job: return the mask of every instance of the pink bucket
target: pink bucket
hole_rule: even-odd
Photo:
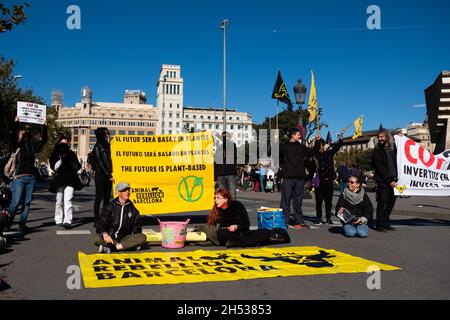
[[[163,222],[158,219],[158,221],[160,224],[160,229],[162,236],[162,247],[167,248],[183,248],[185,244],[187,231],[187,224],[189,223],[190,219],[189,219],[184,222],[175,222],[173,221]]]

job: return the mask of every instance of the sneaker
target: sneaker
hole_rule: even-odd
[[[310,229],[310,227],[303,223],[304,224],[299,224],[291,225],[288,227],[295,229],[306,229],[304,230]]]
[[[72,228],[72,225],[69,223],[65,223],[61,225],[67,230]]]
[[[331,225],[336,225],[331,219],[327,219],[326,224]]]
[[[375,231],[383,233],[386,233],[387,231],[384,227],[378,226],[377,225],[374,229]]]
[[[19,224],[19,230],[25,232],[27,232],[31,230],[25,225],[27,224]]]
[[[1,238],[0,236],[0,252],[3,251],[3,250],[6,246],[6,240],[5,238]]]
[[[321,220],[317,219],[314,224],[317,226],[323,225],[327,224],[326,223],[324,220],[320,219]]]
[[[99,253],[101,253],[108,254],[112,252],[111,248],[107,245],[100,245],[99,248]]]
[[[390,231],[396,231],[396,228],[395,228],[390,225],[386,225],[385,228],[385,230]]]
[[[62,227],[63,225],[63,223],[55,223],[57,227]]]

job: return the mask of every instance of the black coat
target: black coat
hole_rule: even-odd
[[[72,187],[76,190],[81,190],[83,186],[78,176],[78,172],[82,167],[75,153],[71,150],[67,144],[57,144],[54,149],[49,159],[51,169],[55,172],[55,164],[61,159],[62,163],[58,170],[56,171],[54,176],[50,183],[49,190],[51,192],[56,193],[59,188],[68,186]]]
[[[391,173],[390,175],[388,168],[388,162],[387,155],[383,146],[377,145],[374,150],[372,160],[372,165],[374,169],[374,177],[377,183],[380,184],[390,185],[393,182],[397,182],[397,150],[395,146],[391,151],[388,151],[391,157],[395,170],[395,174]]]
[[[100,172],[108,179],[112,179],[112,171],[113,173],[111,154],[109,141],[108,143],[104,138],[106,128],[97,128],[95,131],[97,142],[92,152],[94,153],[95,161],[96,165],[95,166],[96,173]]]
[[[116,198],[109,204],[102,209],[97,225],[96,232],[99,234],[107,233],[114,239],[119,240],[130,234],[137,234],[142,233],[142,225],[140,219],[140,214],[131,201],[129,201],[123,205],[119,202],[119,198]]]
[[[369,197],[365,192],[362,202],[356,205],[353,205],[346,200],[344,199],[344,195],[341,195],[336,205],[336,216],[338,213],[339,209],[343,207],[352,213],[356,218],[364,217],[369,220],[372,219],[373,215],[373,206]]]
[[[301,179],[306,178],[306,175],[304,162],[305,158],[309,158],[315,154],[317,150],[315,145],[314,149],[306,147],[306,146],[297,142],[289,142],[285,144],[280,146],[280,169],[279,174],[282,178],[289,179]]]
[[[42,139],[38,142],[31,143],[28,138],[20,143],[17,140],[17,135],[19,128],[19,124],[17,121],[13,127],[13,140],[11,145],[12,147],[11,151],[14,152],[19,148],[21,148],[16,158],[16,175],[29,174],[35,174],[36,171],[35,166],[35,158],[36,154],[40,152],[48,139],[47,131],[47,127],[45,124],[42,128]]]
[[[340,149],[344,141],[340,139],[337,144],[334,145],[330,148],[322,153],[318,151],[315,156],[318,161],[318,171],[320,184],[332,184],[336,178],[336,173],[334,167],[334,156]],[[320,142],[316,141],[315,149],[320,149]]]
[[[249,231],[250,225],[249,217],[247,211],[242,203],[238,201],[230,201],[227,209],[220,209],[220,213],[218,223],[220,228],[225,228],[234,225],[238,226],[237,232],[244,232]]]

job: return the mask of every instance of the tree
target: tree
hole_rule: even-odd
[[[10,8],[6,7],[4,4],[0,3],[0,32],[4,32],[9,31],[16,25],[21,24],[25,22],[26,18],[24,7],[30,7],[29,3],[24,2],[23,5],[14,5]]]
[[[287,110],[284,110],[278,114],[278,118],[280,134],[280,143],[286,142],[289,138],[289,131],[297,125],[298,117],[298,111],[293,110],[288,108]],[[302,110],[301,115],[305,124],[306,134],[306,140],[309,140],[317,130],[317,122],[309,122],[308,119],[309,115],[307,110]],[[257,129],[269,129],[269,118],[270,120],[270,126],[272,129],[276,129],[276,116],[268,118],[267,117],[262,124],[257,126]],[[320,128],[325,128],[329,126],[325,123],[319,122]],[[319,120],[323,114],[322,108],[319,108]]]
[[[34,95],[32,89],[22,89],[17,86],[17,82],[13,75],[15,63],[10,59],[6,60],[3,56],[0,56],[0,138],[0,154],[4,155],[9,153],[11,148],[12,135],[13,127],[16,115],[16,107],[18,101],[32,102],[45,105],[44,98]],[[49,140],[37,158],[41,161],[47,160],[56,141],[61,134],[67,134],[68,130],[57,124],[56,120],[57,116],[56,111],[52,108],[47,108],[47,120]],[[40,139],[42,126],[33,124],[26,124],[25,127],[30,133],[31,139]]]

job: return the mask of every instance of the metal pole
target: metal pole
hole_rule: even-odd
[[[227,21],[226,23],[224,19],[223,27],[224,33],[224,50],[223,54],[224,62],[223,67],[224,65],[223,86],[224,86],[223,90],[224,94],[223,101],[223,132],[226,131],[226,31]]]

